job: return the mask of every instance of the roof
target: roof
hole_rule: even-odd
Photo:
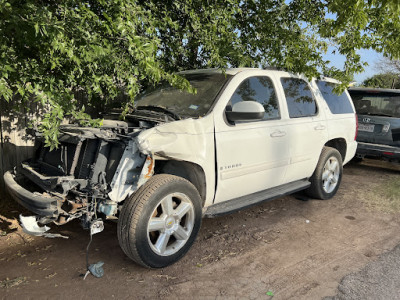
[[[260,70],[281,70],[278,68],[273,67],[269,67],[264,69],[258,68],[229,68],[225,69],[225,73],[229,75],[235,75],[243,71]],[[177,74],[196,74],[209,73],[207,74],[214,73],[222,73],[222,70],[217,68],[211,68],[207,69],[199,69],[182,71]]]
[[[264,68],[229,68],[225,69],[225,73],[233,76],[241,72],[246,71],[275,71],[290,72],[278,67],[268,67]],[[206,69],[201,69],[187,70],[179,72],[177,73],[180,74],[220,74],[223,72],[221,69],[215,68],[210,68]],[[317,79],[318,80],[322,80],[334,83],[340,83],[339,81],[333,78],[323,76]],[[305,75],[297,74],[299,76],[303,76]]]
[[[207,69],[201,69],[187,70],[179,72],[178,74],[197,74],[208,73],[206,74],[215,73],[222,73],[222,70],[217,68],[211,68]],[[240,72],[246,70],[258,70],[255,68],[227,68],[226,70],[225,68],[225,73],[229,75],[235,75]]]

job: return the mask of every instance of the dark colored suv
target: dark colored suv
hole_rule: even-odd
[[[357,141],[358,145],[356,156],[359,158],[367,157],[381,159],[396,162],[400,162],[400,90],[392,89],[362,88],[349,88],[348,90],[352,98],[358,117],[359,124]]]

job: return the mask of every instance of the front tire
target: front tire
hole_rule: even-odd
[[[163,174],[152,176],[138,191],[125,201],[118,223],[118,238],[121,248],[127,256],[142,266],[153,268],[162,268],[174,263],[184,256],[190,248],[194,241],[200,228],[202,215],[201,200],[197,190],[188,180],[172,175]]]
[[[325,200],[332,198],[336,193],[340,185],[341,180],[343,171],[342,158],[340,154],[336,149],[329,147],[324,147],[313,175],[310,179],[311,185],[306,191],[308,195],[314,198]]]

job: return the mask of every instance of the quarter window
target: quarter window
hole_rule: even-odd
[[[317,106],[315,100],[312,95],[311,91],[308,84],[304,80],[296,78],[281,78],[281,81],[284,91],[288,107],[289,113],[290,118],[306,117],[316,115],[317,111]]]
[[[258,77],[251,77],[243,81],[236,90],[232,97],[230,102],[232,106],[236,103],[243,101],[256,101],[263,105],[265,111],[264,120],[275,119],[279,118],[280,116],[278,103],[275,90],[272,82],[270,78],[263,76]]]
[[[344,91],[341,95],[337,95],[333,90],[337,84],[320,80],[316,81],[318,87],[330,110],[333,114],[337,114],[354,113],[353,109],[350,103],[350,99]]]

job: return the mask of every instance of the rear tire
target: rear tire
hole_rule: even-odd
[[[336,149],[329,147],[324,147],[321,154],[316,168],[314,173],[310,179],[311,185],[306,191],[308,195],[314,198],[325,200],[332,198],[336,193],[340,185],[342,177],[343,169],[342,162],[342,158],[340,154]]]
[[[118,223],[118,239],[121,247],[125,254],[137,263],[145,267],[156,268],[162,268],[174,263],[185,255],[193,243],[200,229],[202,214],[201,200],[197,190],[188,180],[172,175],[163,174],[153,176],[128,199],[124,203]]]

